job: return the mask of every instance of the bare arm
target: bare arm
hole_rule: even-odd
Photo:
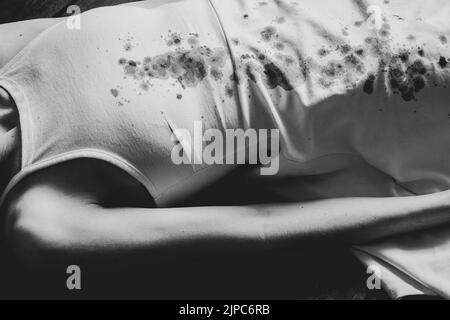
[[[446,192],[425,196],[401,198],[363,198],[328,200],[299,204],[270,205],[242,207],[224,207],[161,209],[107,209],[82,201],[76,197],[51,188],[36,188],[15,202],[11,214],[14,218],[10,224],[10,238],[19,255],[45,267],[61,263],[79,261],[102,265],[111,261],[122,261],[126,267],[134,260],[139,263],[163,264],[170,261],[181,263],[186,259],[214,254],[236,253],[288,246],[314,245],[318,243],[339,244],[351,244],[364,242],[450,222],[449,206],[450,202],[450,193]]]

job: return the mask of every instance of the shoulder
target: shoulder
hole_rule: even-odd
[[[20,183],[9,193],[2,209],[5,216],[4,232],[7,244],[16,258],[23,264],[33,266],[47,260],[46,256],[54,252],[61,252],[70,247],[70,241],[76,236],[82,234],[81,230],[93,222],[91,218],[94,214],[101,212],[101,207],[95,204],[89,196],[83,197],[81,190],[83,186],[76,185],[70,188],[70,175],[63,170],[61,174],[55,175],[54,171],[50,170],[38,173],[27,178]]]

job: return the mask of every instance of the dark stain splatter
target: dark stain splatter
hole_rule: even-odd
[[[372,94],[374,91],[374,86],[376,78],[376,76],[372,74],[367,78],[367,79],[364,84],[363,88],[364,92],[368,94]]]
[[[128,43],[124,44],[124,50],[127,51],[131,51],[132,49],[133,48],[131,43]]]
[[[398,55],[398,56],[403,63],[405,63],[409,61],[410,57],[410,52],[406,50],[401,50]]]
[[[179,33],[169,33],[168,38],[166,41],[167,46],[177,46],[181,45],[183,39]]]
[[[261,36],[264,41],[268,42],[270,41],[276,36],[277,30],[276,28],[272,26],[269,26],[265,28],[264,29],[261,33]]]
[[[341,30],[341,31],[344,37],[345,35],[345,37],[349,36],[349,34],[348,27],[346,27]]]
[[[187,41],[188,43],[191,47],[195,47],[199,45],[199,40],[196,36],[192,36],[190,37],[189,37]]]
[[[341,53],[345,55],[352,51],[352,47],[350,45],[346,44],[342,45],[340,45],[339,44],[338,49],[340,52]]]
[[[329,55],[331,53],[329,49],[323,48],[322,48],[318,50],[318,54],[320,57],[324,57]]]
[[[344,62],[347,67],[348,70],[351,71],[355,71],[359,73],[364,73],[365,69],[365,67],[363,61],[352,53],[344,58]]]
[[[441,56],[438,63],[439,65],[442,69],[446,68],[448,64],[448,60],[445,57]]]
[[[224,77],[223,72],[217,69],[211,69],[210,73],[213,79],[217,81],[221,81],[223,78]]]
[[[413,84],[415,92],[417,93],[426,88],[426,83],[424,78],[420,76],[418,76],[413,79]]]
[[[195,87],[209,75],[215,80],[222,80],[223,76],[223,69],[226,64],[228,57],[226,49],[222,48],[211,49],[207,47],[202,47],[198,46],[189,50],[179,48],[175,50],[153,57],[145,57],[142,62],[132,60],[123,65],[125,75],[132,77],[136,80],[149,80],[153,79],[166,80],[170,78],[175,79],[183,88],[190,87]]]
[[[285,49],[285,45],[281,42],[277,42],[275,45],[275,48],[280,51],[284,50]]]
[[[412,42],[416,41],[416,37],[415,36],[411,34],[412,35],[408,35],[407,40],[411,42]]]
[[[177,96],[176,96],[178,100],[182,100],[183,99],[183,95],[181,94],[177,94]]]
[[[290,83],[286,76],[280,68],[273,63],[269,63],[264,65],[264,72],[267,78],[267,83],[269,87],[269,88],[274,89],[279,86],[283,88],[284,90],[289,91],[293,90],[294,88]]]
[[[358,48],[355,50],[355,54],[360,57],[364,57],[365,55],[365,50],[362,48]]]
[[[145,91],[148,91],[150,89],[150,85],[146,82],[143,82],[140,86],[141,89]]]
[[[426,88],[426,82],[423,76],[427,73],[427,68],[422,60],[418,59],[411,63],[407,63],[401,59],[399,55],[392,57],[389,68],[389,83],[394,92],[398,92],[406,102],[417,100],[415,94]]]
[[[425,75],[427,71],[426,67],[423,62],[422,60],[415,60],[412,65],[411,64],[408,68],[409,73],[412,74],[416,74]]]
[[[111,89],[110,91],[113,97],[117,98],[119,95],[119,91],[116,89]]]
[[[225,93],[227,97],[232,98],[234,95],[234,89],[229,85],[228,84],[225,88]]]
[[[418,50],[418,54],[420,57],[424,57],[425,56],[425,52],[424,49],[420,48]]]
[[[326,77],[333,78],[339,77],[343,75],[345,71],[343,63],[342,63],[339,61],[330,61],[327,65],[323,67],[322,72],[322,74],[326,76]]]
[[[245,68],[245,72],[247,76],[252,82],[256,83],[257,81],[254,71],[255,70],[253,70],[251,65],[247,65]]]

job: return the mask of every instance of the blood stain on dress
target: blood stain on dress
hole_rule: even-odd
[[[275,27],[271,26],[268,26],[264,28],[262,32],[261,30],[261,35],[262,39],[266,42],[269,42],[276,36],[277,30]]]
[[[111,93],[113,97],[117,98],[119,95],[119,91],[116,89],[111,89],[110,92]]]
[[[441,68],[444,69],[448,66],[448,62],[447,58],[446,58],[442,56],[441,56],[438,63]]]

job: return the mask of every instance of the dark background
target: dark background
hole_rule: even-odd
[[[244,255],[229,257],[213,257],[204,261],[198,261],[168,270],[148,270],[126,276],[108,276],[102,279],[87,272],[83,274],[83,290],[80,294],[66,291],[66,275],[63,269],[58,275],[45,276],[32,269],[22,269],[15,265],[12,257],[6,254],[3,248],[0,258],[0,298],[151,298],[212,299],[217,298],[234,299],[382,299],[387,297],[383,292],[371,292],[366,289],[367,275],[362,265],[351,256],[346,248],[330,248],[332,249],[310,248],[280,251],[260,255]],[[96,7],[131,2],[126,0],[0,0],[0,24],[30,19],[66,16],[66,10],[69,5],[78,5],[83,12]],[[214,200],[213,190],[201,197]],[[246,192],[244,196],[262,199],[262,194],[250,195]],[[240,194],[235,194],[233,198],[238,199]],[[249,185],[247,190],[254,189]]]

